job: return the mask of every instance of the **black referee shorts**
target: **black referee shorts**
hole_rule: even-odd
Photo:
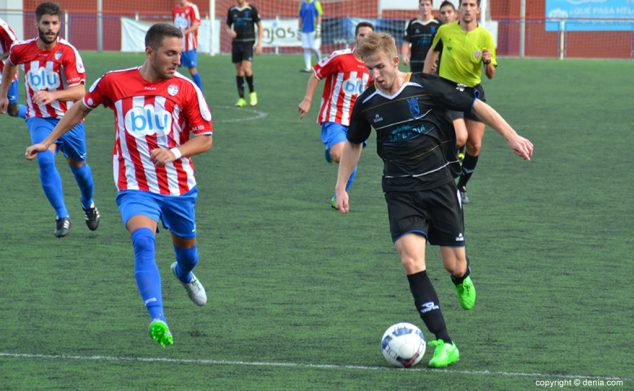
[[[240,63],[243,61],[252,61],[253,57],[253,49],[254,41],[237,41],[233,40],[232,43],[232,63],[237,64],[235,63]]]
[[[478,99],[486,103],[485,93],[483,88],[481,84],[479,84],[473,87],[468,87],[462,84],[458,83],[453,83],[456,87],[456,89],[462,91],[466,93],[470,96]],[[477,116],[470,111],[464,113],[464,118],[475,121],[482,122]]]
[[[430,190],[410,192],[389,192],[385,193],[388,210],[388,215],[392,239],[395,243],[402,236],[409,233],[415,233],[424,236],[430,244],[451,247],[465,247],[463,211],[457,188],[452,181],[444,185]]]

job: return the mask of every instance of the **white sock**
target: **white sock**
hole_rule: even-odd
[[[311,51],[309,50],[304,50],[304,57],[305,65],[305,69],[310,69],[311,67]]]

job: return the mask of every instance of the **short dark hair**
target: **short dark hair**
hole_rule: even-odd
[[[61,11],[60,7],[57,3],[51,2],[45,2],[38,5],[35,11],[36,17],[37,22],[39,22],[43,15],[52,15],[61,16]]]
[[[447,0],[446,0],[442,2],[439,8],[439,9],[444,7],[446,6],[450,6],[454,11],[456,10],[455,6],[451,1]]]
[[[481,0],[476,0],[478,7],[482,6],[481,5]],[[460,5],[461,5],[463,0],[460,0]]]
[[[157,49],[161,44],[164,37],[170,37],[183,38],[183,35],[181,31],[173,25],[165,23],[158,23],[151,26],[147,32],[145,38],[145,46],[153,49]]]
[[[372,29],[373,32],[374,30],[374,25],[371,23],[366,21],[362,21],[357,24],[355,28],[355,36],[357,35],[360,28],[364,27],[368,27]]]

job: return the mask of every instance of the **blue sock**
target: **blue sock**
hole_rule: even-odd
[[[202,85],[202,81],[199,73],[195,73],[197,74],[192,75],[192,78],[194,82],[198,87],[202,92],[203,87]]]
[[[155,259],[155,239],[154,232],[148,228],[138,228],[131,235],[134,251],[135,263],[134,267],[136,280],[139,292],[145,304],[151,319],[160,319],[165,321],[165,317],[163,313],[163,309],[161,289],[161,277]]]
[[[64,203],[61,177],[55,165],[55,154],[49,150],[38,154],[38,163],[40,171],[40,178],[44,192],[51,205],[55,210],[57,216],[61,218],[66,217],[69,215]]]
[[[92,173],[90,166],[86,163],[80,167],[71,166],[71,170],[80,189],[81,193],[81,203],[84,208],[90,208],[93,203],[93,191],[94,187]]]
[[[354,182],[357,172],[358,167],[359,166],[355,167],[349,178],[348,182],[347,182],[345,190],[346,190],[347,192]]]
[[[26,119],[26,117],[27,109],[25,105],[20,104],[19,106],[18,104],[18,115],[17,115],[19,118]]]
[[[197,246],[195,245],[190,248],[181,248],[174,246],[176,257],[177,264],[176,269],[176,273],[179,279],[184,282],[189,282],[192,278],[191,272],[198,263],[198,257]]]

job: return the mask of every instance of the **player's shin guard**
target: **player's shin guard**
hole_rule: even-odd
[[[236,82],[238,94],[240,98],[244,98],[244,77],[242,76],[236,76]]]
[[[86,162],[81,167],[77,167],[71,166],[71,170],[74,176],[80,190],[81,194],[81,200],[82,206],[86,209],[90,208],[93,203],[93,199],[94,185],[91,168]]]
[[[199,73],[197,73],[192,75],[192,78],[197,87],[202,91],[203,87],[202,85],[202,81]]]
[[[464,158],[462,165],[462,173],[458,182],[457,186],[460,191],[464,191],[464,190],[476,167],[478,160],[479,156],[473,156],[467,153]]]
[[[448,343],[452,342],[449,336],[442,313],[440,309],[439,302],[437,295],[430,280],[425,271],[424,271],[407,276],[416,307],[427,328],[436,336],[436,339],[441,339]]]
[[[66,217],[69,215],[64,203],[62,183],[60,175],[55,165],[55,157],[54,153],[48,150],[38,154],[38,163],[40,171],[40,178],[44,192],[49,202],[55,210],[57,216],[61,218]]]
[[[145,304],[151,319],[160,319],[165,321],[163,310],[160,274],[155,259],[155,239],[154,232],[148,228],[141,228],[134,231],[131,235],[132,242],[134,250],[135,264],[135,276],[139,292]]]
[[[354,182],[354,180],[355,180],[358,168],[358,166],[356,166],[350,176],[347,183],[345,188],[346,192],[347,192]]]
[[[186,283],[192,280],[192,274],[191,272],[198,263],[198,256],[197,247],[195,244],[193,247],[187,248],[181,248],[174,246],[176,257],[177,264],[176,269],[176,273],[178,277],[181,281]]]

